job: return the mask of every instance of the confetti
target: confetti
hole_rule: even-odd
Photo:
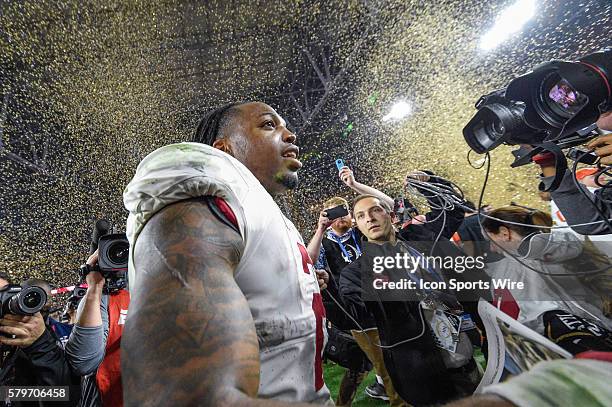
[[[189,139],[202,112],[230,101],[261,100],[273,105],[297,132],[305,163],[299,188],[278,199],[279,204],[307,238],[312,234],[321,203],[335,194],[350,199],[355,195],[338,180],[334,160],[341,157],[352,167],[358,180],[396,196],[402,194],[403,176],[412,169],[429,169],[459,184],[470,199],[476,200],[485,174],[467,165],[467,147],[460,131],[474,113],[474,104],[481,95],[504,86],[514,77],[552,58],[574,59],[609,45],[612,5],[601,1],[538,1],[535,17],[498,47],[486,52],[479,49],[480,36],[492,27],[497,15],[512,2],[452,1],[265,1],[78,1],[32,0],[3,3],[0,17],[0,268],[15,278],[42,277],[59,287],[78,283],[77,267],[86,260],[93,220],[106,217],[123,230],[126,218],[121,195],[141,159],[160,145]],[[537,170],[529,166],[511,170],[510,148],[501,147],[492,152],[493,166],[485,201],[497,206],[513,201],[544,208],[536,193]],[[399,99],[411,102],[412,113],[401,121],[385,123],[381,119]]]

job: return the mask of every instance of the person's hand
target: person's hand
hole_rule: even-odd
[[[404,182],[404,185],[407,186],[409,182],[409,179],[413,179],[418,181],[425,182],[429,181],[430,177],[427,173],[420,171],[413,171],[409,173],[408,173]]]
[[[412,224],[419,225],[421,225],[427,223],[427,220],[425,215],[419,215],[421,214],[414,216],[412,219]]]
[[[317,226],[319,231],[325,231],[334,221],[327,218],[327,215],[325,210],[324,210],[320,212],[320,214]]]
[[[324,270],[320,269],[316,269],[315,271],[317,275],[319,287],[320,287],[320,290],[323,290],[327,288],[327,285],[329,281],[329,274]]]
[[[355,185],[356,181],[355,180],[353,171],[348,167],[344,165],[339,172],[339,176],[340,178],[347,186],[351,188]]]
[[[596,123],[599,129],[608,131],[612,131],[612,111],[607,111],[609,112],[602,113]]]
[[[42,315],[38,311],[35,315],[29,316],[6,314],[0,321],[0,333],[10,336],[8,337],[0,335],[0,344],[10,346],[28,347],[33,344],[36,340],[42,336],[46,328]]]
[[[427,223],[427,220],[425,215],[416,215],[412,217],[411,218],[411,219],[406,222],[405,223],[405,224],[420,225]]]
[[[88,287],[96,288],[100,289],[104,286],[105,280],[101,273],[96,271],[92,271],[87,274],[86,278],[86,282],[88,285]],[[97,265],[99,254],[97,249],[88,259],[86,263],[88,265],[93,269]]]
[[[596,138],[587,145],[589,149],[594,149],[595,154],[600,157],[600,163],[604,165],[612,165],[612,134],[607,134]]]

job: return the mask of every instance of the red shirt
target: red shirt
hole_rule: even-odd
[[[126,290],[120,290],[119,292],[108,296],[109,329],[105,351],[105,356],[97,371],[96,378],[97,385],[101,396],[103,406],[108,407],[124,406],[122,396],[123,392],[121,378],[120,347],[121,338],[124,326],[130,300],[129,292]]]

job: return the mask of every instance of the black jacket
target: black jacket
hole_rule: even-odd
[[[69,386],[70,401],[60,402],[25,401],[11,402],[10,406],[35,406],[72,407],[78,404],[80,397],[80,377],[73,374],[67,361],[63,349],[48,325],[43,334],[30,346],[23,348],[17,348],[12,362],[3,367],[3,372],[8,368],[7,375],[3,380],[6,385],[21,386]],[[4,401],[0,401],[0,405],[5,405]]]
[[[393,257],[398,248],[389,244],[381,246],[363,242],[363,256],[343,269],[341,273],[339,290],[347,309],[360,324],[363,329],[377,328],[383,345],[395,344],[409,338],[418,337],[397,347],[383,349],[383,354],[388,371],[396,389],[402,398],[415,404],[433,404],[443,402],[458,396],[457,388],[452,381],[442,359],[440,351],[435,344],[428,325],[421,317],[417,300],[406,300],[401,296],[394,298],[388,296],[382,297],[379,291],[373,290],[371,282],[374,274],[372,270],[373,256],[383,255]],[[403,236],[411,237],[409,232],[404,230],[397,238],[426,256],[431,252],[436,256],[457,258],[466,255],[447,239],[440,240],[433,248],[432,241],[435,237],[431,230],[420,228],[418,231],[423,239],[406,242]],[[476,323],[482,327],[477,311],[477,297],[489,298],[489,291],[473,292],[471,296],[464,301],[458,301],[454,292],[447,290],[438,292],[438,298],[452,309],[462,308],[471,314]],[[436,270],[447,282],[452,278],[462,281],[476,280],[491,281],[483,270],[473,269],[457,274],[454,270],[441,268]]]

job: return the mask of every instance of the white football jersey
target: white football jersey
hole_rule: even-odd
[[[330,394],[323,380],[322,369],[322,354],[326,340],[324,310],[315,273],[301,236],[291,221],[285,217],[273,199],[249,170],[237,160],[222,151],[200,143],[180,143],[163,147],[148,155],[138,166],[136,174],[124,192],[124,203],[129,212],[127,234],[131,247],[134,246],[143,227],[154,214],[169,204],[194,197],[215,196],[224,199],[235,213],[245,247],[235,274],[236,281],[247,300],[255,323],[260,349],[261,363],[259,397],[301,402],[325,404],[330,402]],[[132,285],[139,277],[130,251],[129,280]]]

